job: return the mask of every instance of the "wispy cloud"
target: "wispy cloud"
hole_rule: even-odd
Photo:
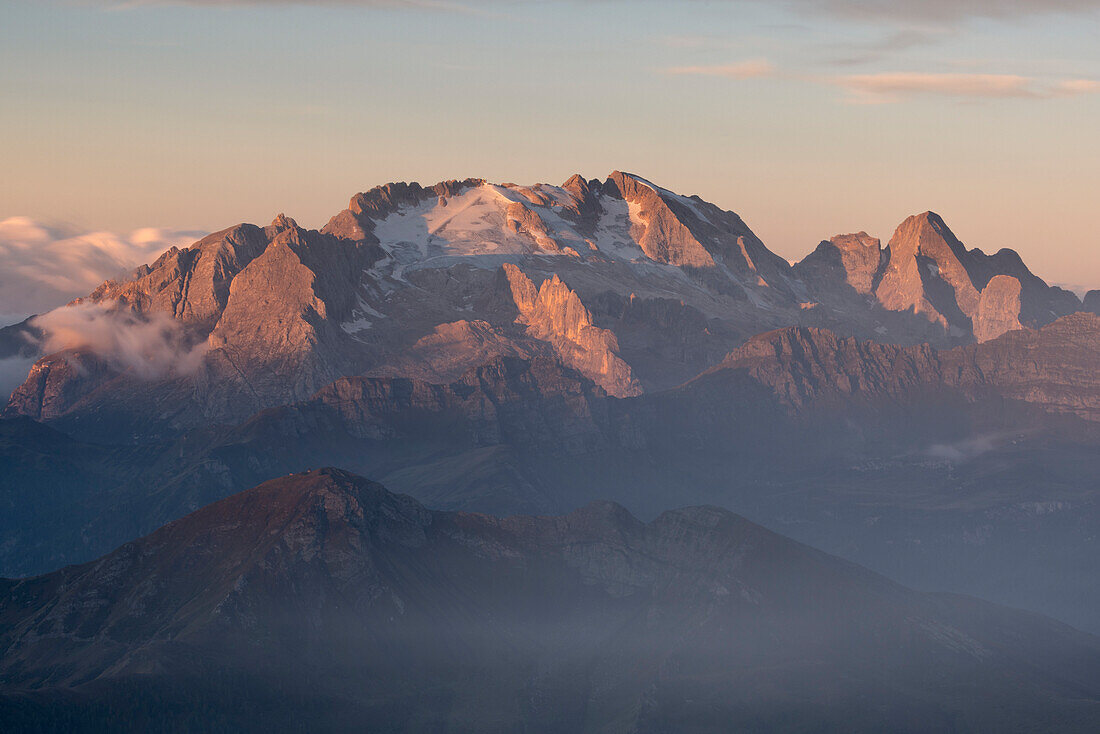
[[[42,332],[42,352],[49,353],[70,350],[93,352],[117,370],[133,374],[144,379],[154,379],[170,375],[185,375],[194,373],[199,367],[208,348],[206,340],[191,344],[181,325],[165,312],[156,312],[146,315],[136,314],[120,303],[108,301],[99,303],[81,303],[59,308],[33,319],[32,324]]]
[[[824,62],[837,66],[853,66],[877,62],[889,57],[915,48],[932,45],[941,41],[954,32],[946,29],[923,29],[908,28],[889,32],[881,39],[859,42],[833,43],[825,45],[823,50],[830,56]]]
[[[118,277],[136,266],[151,261],[171,246],[187,246],[202,236],[201,232],[152,228],[139,229],[126,235],[104,232],[82,232],[69,227],[49,226],[27,217],[10,217],[0,221],[0,316],[10,323],[33,313],[40,313],[88,293],[105,280]]]
[[[1048,13],[1080,13],[1100,9],[1100,0],[786,0],[786,4],[797,9],[816,11],[838,16],[863,19],[955,19],[973,17],[1016,17]],[[214,6],[241,5],[356,5],[378,7],[415,7],[438,8],[489,6],[507,4],[520,4],[526,0],[467,0],[461,3],[444,0],[98,0],[102,5],[129,6],[163,4],[184,4]],[[726,0],[731,3],[762,2],[773,3],[775,0]],[[562,4],[575,4],[581,0],[556,0]],[[617,0],[625,4],[635,0]]]
[[[1100,92],[1100,81],[1089,79],[1071,79],[1059,82],[1051,88],[1051,93],[1056,96],[1063,95],[1071,95],[1092,93],[1096,93]]]
[[[661,45],[671,48],[687,48],[728,47],[731,42],[728,37],[705,34],[673,34],[658,37],[657,42]]]
[[[840,76],[834,82],[849,91],[856,102],[893,102],[905,96],[917,94],[929,94],[959,97],[1035,97],[1029,77],[1014,75],[992,74],[888,72],[882,73]]]
[[[1004,19],[1019,18],[1039,15],[1095,13],[1100,10],[1100,0],[789,0],[787,5],[819,12],[838,17],[866,22],[899,21],[931,23],[960,21],[972,18],[997,18]]]
[[[961,463],[971,460],[996,449],[1001,442],[1005,439],[1005,435],[993,433],[975,436],[947,444],[936,444],[928,447],[925,453],[932,458],[951,463]]]
[[[1081,78],[1046,80],[1014,74],[968,73],[888,72],[831,76],[810,75],[782,71],[763,58],[722,65],[700,65],[667,67],[660,71],[665,74],[707,76],[739,80],[766,77],[790,81],[817,83],[841,88],[847,92],[846,101],[855,104],[880,104],[895,103],[922,96],[937,96],[968,100],[995,99],[1049,99],[1095,93],[1100,93],[1100,81]]]
[[[774,66],[765,59],[753,59],[734,63],[721,65],[697,65],[668,67],[663,70],[666,74],[677,75],[693,75],[721,77],[735,79],[745,79],[771,76],[775,71]]]
[[[1016,98],[1040,99],[1089,93],[1100,92],[1100,82],[1083,79],[1073,79],[1054,82],[1043,82],[1027,76],[1004,74],[887,72],[870,74],[848,75],[834,78],[828,81],[849,91],[848,101],[856,103],[873,104],[897,102],[913,96],[930,95],[967,99]]]
[[[120,11],[154,6],[183,5],[217,8],[223,7],[308,6],[350,7],[359,6],[367,8],[430,10],[468,14],[486,14],[486,7],[501,6],[501,2],[472,0],[471,2],[453,2],[449,0],[91,0],[111,10]]]

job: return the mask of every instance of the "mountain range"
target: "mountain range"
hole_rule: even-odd
[[[369,374],[448,382],[493,357],[553,354],[618,398],[674,387],[715,365],[754,334],[797,324],[885,343],[951,345],[992,339],[1008,330],[1039,327],[1084,307],[1074,294],[1042,283],[1010,249],[990,255],[963,247],[939,216],[929,212],[906,219],[885,248],[863,233],[832,238],[794,267],[768,250],[739,217],[695,197],[680,196],[632,175],[615,172],[602,182],[575,176],[561,186],[494,185],[473,178],[434,185],[389,184],[358,195],[320,231],[306,230],[281,214],[266,228],[244,224],[210,235],[184,251],[174,248],[124,281],[107,283],[73,305],[81,308],[80,332],[93,332],[92,321],[119,330],[150,322],[166,330],[165,357],[130,353],[125,344],[84,337],[44,341],[54,352],[43,356],[12,397],[5,412],[57,423],[84,435],[165,436],[212,422],[238,421],[264,408],[305,399],[340,376]]]

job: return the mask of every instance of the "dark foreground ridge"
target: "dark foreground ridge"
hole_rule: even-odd
[[[198,510],[93,562],[28,579],[0,581],[0,729],[7,731],[274,731],[465,731],[600,732],[801,730],[826,731],[1094,731],[1100,719],[1100,640],[1049,620],[963,597],[916,593],[854,565],[786,539],[725,510],[704,506],[670,511],[645,524],[614,503],[597,502],[562,517],[508,517],[428,511],[412,499],[344,471],[323,469],[273,480]]]

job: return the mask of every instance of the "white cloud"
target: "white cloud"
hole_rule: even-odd
[[[773,65],[765,59],[754,59],[723,65],[681,66],[666,68],[665,73],[676,75],[692,75],[713,76],[737,79],[757,78],[772,75],[775,71]]]
[[[171,246],[187,246],[203,235],[199,232],[151,228],[139,229],[125,236],[107,232],[80,232],[71,228],[49,226],[30,218],[18,216],[0,220],[0,319],[0,326],[51,309],[90,292],[105,280],[121,276],[138,265],[150,262]]]
[[[98,303],[82,303],[58,308],[32,320],[31,324],[42,331],[41,349],[47,354],[67,350],[91,351],[117,370],[134,374],[145,379],[155,379],[170,375],[187,375],[197,370],[208,347],[207,341],[190,344],[180,324],[163,311],[139,316],[117,302],[106,301]]]

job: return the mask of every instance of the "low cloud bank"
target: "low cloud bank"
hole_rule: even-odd
[[[134,374],[145,379],[158,379],[166,376],[193,374],[199,367],[208,347],[208,342],[190,343],[182,327],[166,313],[156,312],[148,316],[138,315],[113,301],[98,303],[83,303],[56,309],[32,320],[32,324],[43,332],[41,347],[46,354],[69,349],[91,351],[117,370]]]
[[[0,326],[17,322],[30,315],[50,310],[88,293],[106,280],[119,277],[140,264],[150,262],[171,246],[186,247],[203,236],[203,232],[153,228],[138,229],[126,235],[103,232],[83,232],[70,228],[49,226],[27,217],[10,217],[0,222]]]
[[[724,65],[684,66],[678,66],[665,69],[666,73],[673,75],[715,76],[736,79],[746,79],[770,76],[776,73],[773,65],[765,59],[753,59]]]
[[[1000,434],[986,434],[972,437],[951,443],[945,444],[936,444],[928,447],[925,454],[934,459],[955,463],[959,463],[971,460],[996,449],[1005,437]]]

